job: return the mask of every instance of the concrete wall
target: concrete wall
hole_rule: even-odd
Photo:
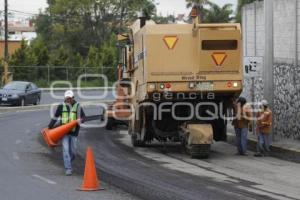
[[[300,2],[297,0],[274,0],[274,86],[274,94],[275,98],[274,103],[274,110],[275,126],[274,133],[277,138],[287,138],[300,139],[300,68],[299,64],[300,52]],[[265,29],[264,22],[264,7],[263,2],[257,2],[244,6],[242,17],[242,19],[244,46],[244,56],[264,56]],[[259,101],[263,99],[263,79],[262,75],[255,79],[255,101]],[[251,101],[251,80],[247,77],[245,80],[245,87],[242,95]]]

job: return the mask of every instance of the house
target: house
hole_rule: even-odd
[[[9,40],[16,41],[20,41],[24,40],[30,42],[37,37],[37,35],[35,31],[35,28],[31,21],[27,20],[23,21],[10,21],[8,24],[8,34]],[[0,29],[1,34],[0,35],[0,39],[4,40],[4,21],[0,22]]]
[[[12,55],[15,51],[21,47],[21,41],[16,41],[10,40],[9,39],[8,44],[9,55]],[[0,40],[0,60],[4,58],[4,50],[5,44],[4,40]]]

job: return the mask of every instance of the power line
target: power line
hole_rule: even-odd
[[[10,12],[13,12],[27,15],[39,15],[37,14],[26,12],[15,10],[9,9]]]
[[[17,13],[21,15],[21,14],[24,15],[36,16],[40,14],[26,12],[15,10],[9,9],[7,10],[11,13]],[[0,10],[0,14],[2,12],[4,12],[4,10]]]

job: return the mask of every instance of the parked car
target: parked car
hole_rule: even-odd
[[[21,81],[12,81],[4,86],[0,91],[0,104],[7,104],[11,105],[24,106],[30,104],[38,105],[40,103],[41,99],[41,91],[34,83]]]

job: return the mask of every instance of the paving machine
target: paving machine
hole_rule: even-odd
[[[181,142],[189,152],[192,157],[209,157],[212,141],[226,141],[227,110],[232,107],[233,100],[241,94],[243,79],[242,56],[242,37],[240,24],[203,24],[199,22],[197,10],[193,8],[191,15],[193,22],[189,24],[157,24],[142,17],[134,23],[127,34],[117,36],[121,44],[122,60],[119,66],[119,84],[116,92],[120,95],[107,111],[109,119],[108,128],[111,129],[115,120],[127,120],[133,146],[144,146],[155,140],[162,142]]]

